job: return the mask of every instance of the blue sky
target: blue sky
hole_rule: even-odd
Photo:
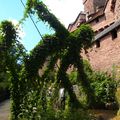
[[[69,23],[73,22],[77,16],[80,11],[84,9],[83,8],[81,0],[44,0],[45,3],[51,11],[52,12],[57,16],[60,21],[67,27]],[[1,0],[0,3],[0,21],[8,19],[12,20],[16,20],[19,21],[23,16],[24,12],[24,8],[21,3],[20,0]],[[24,23],[22,26],[23,30],[25,34],[23,38],[22,43],[23,43],[25,47],[28,51],[32,49],[39,41],[41,39],[35,27],[29,17]],[[38,23],[38,20],[34,18],[35,23],[36,21],[37,23],[37,25],[42,35],[47,34],[51,34],[53,32],[48,26],[41,22]],[[27,0],[23,0],[24,4],[26,1]]]

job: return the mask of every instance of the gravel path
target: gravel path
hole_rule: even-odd
[[[10,100],[7,100],[1,103],[0,104],[0,120],[9,120],[10,106]]]

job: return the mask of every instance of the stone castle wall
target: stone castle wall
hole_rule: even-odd
[[[92,48],[89,49],[87,54],[84,56],[87,56],[83,58],[87,58],[89,61],[93,69],[98,70],[106,71],[110,71],[112,70],[114,66],[120,66],[120,29],[118,29],[118,37],[112,40],[111,34],[110,33],[106,36],[101,39],[100,43],[100,47],[97,48],[95,43]]]
[[[95,13],[97,10],[98,9],[103,6],[105,5],[106,0],[83,0],[84,7],[84,11],[90,15],[91,14]]]
[[[100,43],[100,45],[98,48],[96,45],[96,41],[94,42],[92,47],[89,50],[88,48],[88,53],[86,54],[83,52],[82,54],[83,58],[88,59],[93,69],[98,70],[107,71],[111,71],[115,65],[116,66],[119,68],[120,68],[120,26],[114,29],[118,30],[117,31],[117,37],[113,39],[112,40],[112,36],[111,32],[113,31],[108,32],[105,36],[99,39]],[[107,0],[107,3],[104,10],[104,14],[101,15],[94,19],[89,22],[89,19],[88,22],[91,26],[95,32],[96,35],[100,33],[100,32],[104,30],[113,24],[117,21],[120,20],[120,0],[111,0]],[[96,1],[96,4],[98,4],[98,2],[101,2],[100,4],[102,5],[103,4],[102,1],[105,1],[103,0],[83,0],[85,11],[93,12],[95,10],[93,9],[95,4],[94,2]],[[114,11],[111,10],[111,6],[113,2],[114,1],[115,1]],[[74,26],[74,30],[78,28]],[[97,22],[96,20],[97,18]],[[77,24],[76,22],[75,24]]]

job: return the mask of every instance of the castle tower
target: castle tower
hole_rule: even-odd
[[[86,14],[90,15],[94,13],[99,9],[105,5],[106,1],[107,0],[83,0],[84,10],[86,13]]]

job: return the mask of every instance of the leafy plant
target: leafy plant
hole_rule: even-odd
[[[12,113],[12,120],[15,120],[19,118],[32,119],[38,119],[37,117],[39,116],[44,119],[45,112],[49,114],[45,118],[53,119],[57,119],[57,117],[53,116],[51,108],[54,102],[48,102],[57,98],[59,96],[52,96],[48,99],[47,93],[48,89],[51,85],[55,83],[53,91],[58,91],[59,87],[64,87],[68,93],[70,103],[70,107],[77,109],[82,106],[76,96],[74,92],[71,88],[72,88],[72,84],[68,77],[66,72],[70,65],[74,65],[77,69],[77,75],[78,79],[81,83],[87,96],[88,104],[90,104],[91,100],[94,96],[94,94],[89,81],[86,79],[87,75],[85,72],[84,67],[82,56],[80,54],[82,48],[86,49],[91,44],[93,36],[93,32],[89,25],[81,25],[79,29],[73,33],[69,33],[69,32],[47,8],[47,6],[42,2],[38,0],[27,0],[25,15],[25,17],[28,17],[28,14],[37,14],[39,19],[47,23],[55,30],[55,34],[51,35],[44,36],[42,41],[32,50],[30,54],[26,55],[26,52],[24,48],[17,39],[18,39],[18,35],[15,27],[12,23],[7,21],[2,23],[1,32],[0,38],[4,48],[7,48],[4,55],[4,50],[3,53],[4,57],[7,58],[5,63],[7,68],[10,72],[11,87]],[[40,68],[43,72],[43,75],[39,76],[38,72],[39,72]],[[63,114],[58,113],[58,119]],[[66,118],[67,120],[70,115],[71,116],[72,112]],[[47,68],[43,67],[47,64]],[[57,66],[57,69],[54,67]]]
[[[115,103],[116,101],[115,95],[116,89],[116,81],[112,78],[114,77],[109,76],[107,73],[103,72],[94,72],[92,76],[91,85],[93,88],[95,92],[95,98],[96,98],[95,100],[96,104],[95,102],[95,107],[102,108],[103,108],[109,103]]]
[[[67,90],[71,100],[71,105],[72,103],[74,107],[78,107],[80,103],[79,102],[76,97],[75,93],[71,90],[72,86],[72,85],[66,73],[67,70],[70,64],[75,66],[77,68],[80,79],[85,89],[86,87],[85,91],[87,94],[89,101],[92,100],[89,98],[93,98],[93,94],[90,94],[88,96],[88,91],[90,91],[92,92],[92,90],[88,81],[87,81],[85,73],[83,68],[83,64],[82,57],[79,53],[81,52],[82,48],[86,48],[85,49],[91,44],[93,36],[93,32],[89,25],[81,25],[79,29],[73,33],[69,33],[69,32],[51,12],[50,13],[46,5],[41,1],[33,0],[35,1],[29,0],[28,0],[26,6],[25,14],[24,18],[28,17],[28,14],[34,14],[35,16],[35,12],[38,16],[38,20],[39,19],[45,22],[46,22],[55,30],[55,34],[53,35],[48,35],[44,37],[43,38],[43,44],[41,45],[36,46],[32,51],[31,54],[27,60],[26,58],[26,65],[25,63],[26,71],[28,72],[27,76],[28,74],[29,79],[37,79],[36,76],[38,76],[38,72],[39,68],[42,68],[48,57],[49,59],[49,61],[52,61],[53,55],[56,59],[56,60],[53,64],[54,67],[55,65],[58,60],[60,61],[59,66],[59,68],[57,72],[57,82],[61,84],[61,86],[65,88]],[[77,105],[73,104],[76,103]],[[51,62],[47,62],[50,63],[52,63]]]

